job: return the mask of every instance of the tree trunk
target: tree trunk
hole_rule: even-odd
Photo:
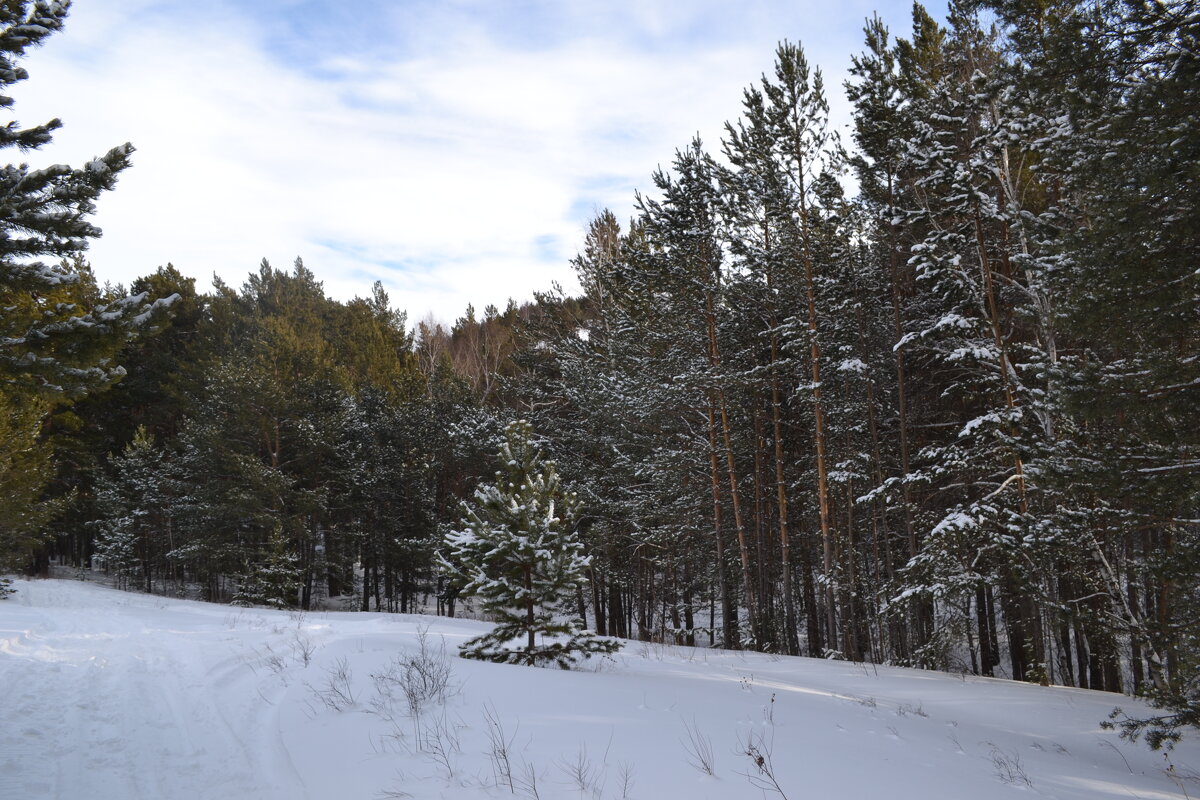
[[[603,592],[598,573],[591,565],[588,568],[589,579],[592,595],[593,611],[596,627],[596,633],[600,635],[607,635],[606,619],[604,605],[602,598]]]
[[[722,646],[726,649],[738,649],[739,641],[736,611],[732,604],[726,571],[725,556],[721,520],[720,475],[719,457],[717,452],[715,400],[710,392],[710,401],[708,411],[708,429],[710,456],[710,473],[713,502],[713,516],[716,556],[716,567],[723,619]]]
[[[757,640],[758,628],[758,613],[754,593],[754,585],[751,578],[749,550],[741,506],[741,501],[727,405],[724,390],[718,385],[715,392],[720,419],[721,437],[724,446],[727,478],[729,485],[736,537],[738,544],[742,575],[743,589],[749,616],[752,638]],[[714,300],[710,293],[706,298],[706,320],[708,332],[709,357],[713,380],[719,380],[719,370],[721,366],[721,356],[717,336]]]
[[[532,568],[527,565],[524,569],[524,586],[527,594],[526,605],[527,635],[527,647],[528,663],[533,664],[536,645],[535,634],[535,605],[533,597],[532,574]]]
[[[781,553],[780,558],[781,590],[784,602],[784,648],[788,655],[799,655],[798,625],[795,611],[787,486],[785,475],[785,459],[783,441],[782,410],[782,394],[777,366],[780,356],[779,338],[776,330],[778,323],[774,300],[774,272],[768,265],[765,271],[768,294],[768,323],[771,328],[770,345],[771,413],[777,512]]]

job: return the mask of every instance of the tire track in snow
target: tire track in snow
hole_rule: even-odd
[[[57,628],[56,624],[47,614],[33,607],[29,597],[20,597],[20,623],[0,632],[0,798],[58,797],[57,748],[61,747],[61,731],[64,727],[65,711],[44,688],[48,679],[57,682],[71,679],[73,668],[56,660],[52,650],[47,647],[44,634]]]
[[[30,678],[30,664],[8,640],[3,640],[5,646],[0,654],[0,797],[7,798],[55,797],[54,763],[48,752],[51,741],[46,734],[44,700],[39,697]],[[58,665],[51,664],[40,667],[48,671],[59,670]]]
[[[205,675],[206,695],[216,699],[214,706],[225,728],[242,743],[244,751],[262,757],[262,763],[254,763],[254,773],[270,776],[272,789],[261,797],[308,798],[307,791],[282,735],[278,704],[288,692],[288,679],[254,664],[262,655],[252,647],[237,655],[217,660],[209,665]]]
[[[166,624],[160,611],[138,598],[100,608],[82,608],[73,603],[68,583],[62,596],[50,590],[54,584],[30,584],[32,597],[24,598],[20,624],[0,632],[0,798],[90,798],[94,800],[160,800],[166,798],[229,800],[303,795],[287,752],[258,747],[258,739],[278,741],[276,713],[258,696],[254,683],[236,678],[220,644],[228,635],[207,615],[178,610]]]

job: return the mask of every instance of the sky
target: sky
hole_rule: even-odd
[[[263,259],[285,270],[300,256],[335,299],[368,296],[377,279],[412,323],[427,316],[451,324],[467,307],[526,300],[557,283],[569,291],[576,287],[569,260],[580,250],[589,220],[606,207],[626,221],[633,213],[635,191],[651,189],[651,174],[698,134],[711,150],[718,150],[723,124],[739,115],[742,92],[772,68],[775,45],[784,38],[799,43],[824,74],[835,122],[847,125],[850,113],[841,88],[852,54],[862,51],[862,23],[876,10],[896,36],[911,30],[911,3],[897,0],[846,0],[836,7],[811,0],[505,0],[75,0],[67,26],[22,61],[31,78],[13,88],[13,118],[28,126],[58,116],[65,123],[52,145],[22,157],[32,165],[77,164],[128,140],[138,149],[115,191],[102,197],[94,221],[105,231],[87,255],[101,281],[127,284],[169,262],[207,291],[213,275],[238,288]]]

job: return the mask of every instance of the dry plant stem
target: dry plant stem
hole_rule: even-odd
[[[1176,769],[1175,765],[1170,759],[1169,753],[1164,752],[1163,755],[1168,766],[1163,770],[1166,775],[1179,789],[1184,796],[1186,800],[1191,800],[1190,795],[1186,789],[1185,780],[1196,780],[1196,775],[1181,773]]]
[[[559,762],[559,767],[566,776],[570,786],[583,798],[587,793],[598,798],[602,793],[603,785],[600,780],[601,774],[600,768],[593,764],[587,753],[586,746],[581,746],[575,757],[568,761]]]
[[[319,689],[309,687],[312,692],[328,709],[340,712],[354,706],[356,701],[352,690],[352,679],[353,673],[346,658],[339,658],[331,667],[326,670],[326,680],[323,688]]]
[[[787,800],[787,796],[779,782],[774,768],[772,755],[773,749],[773,742],[760,735],[756,735],[752,733],[742,748],[742,752],[751,762],[753,766],[753,772],[743,773],[754,786],[764,791],[771,791],[778,794],[783,800]]]
[[[527,762],[523,762],[521,773],[514,778],[516,789],[531,800],[540,800],[540,796],[538,788],[538,776],[536,770],[533,765]]]
[[[1134,774],[1134,772],[1128,761],[1118,748],[1111,742],[1107,740],[1101,739],[1099,743],[1103,746],[1107,746],[1110,748],[1121,758],[1130,774]]]
[[[1032,788],[1033,784],[1021,764],[1019,754],[1015,752],[1006,752],[993,743],[988,742],[992,749],[989,756],[997,776],[1003,783],[1011,785],[1022,785]]]
[[[631,800],[634,783],[634,766],[628,762],[622,762],[619,767],[618,774],[618,785],[620,789],[620,796],[621,800]]]
[[[311,663],[312,657],[317,647],[308,636],[297,631],[293,636],[292,649],[294,657],[306,667]]]
[[[484,705],[484,718],[490,747],[488,755],[492,765],[493,777],[497,785],[506,786],[510,789],[510,793],[515,793],[512,765],[510,755],[512,743],[516,735],[516,730],[511,737],[507,737],[501,722],[494,707],[489,703]]]
[[[453,778],[456,769],[454,756],[462,752],[457,727],[448,720],[444,712],[439,717],[433,720],[432,725],[425,730],[419,743],[421,751],[425,753],[442,769],[447,779]]]
[[[711,741],[708,737],[701,732],[694,718],[691,724],[684,722],[687,739],[681,740],[688,757],[688,763],[701,772],[715,777],[715,761]]]
[[[428,627],[418,628],[418,653],[397,656],[391,660],[383,671],[372,675],[376,692],[370,704],[373,711],[391,722],[395,717],[402,696],[405,714],[412,720],[414,738],[419,748],[425,735],[422,728],[423,713],[429,705],[442,705],[458,688],[452,681],[452,666],[446,654],[444,638],[436,648],[430,641]]]

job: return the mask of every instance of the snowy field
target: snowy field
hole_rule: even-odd
[[[370,613],[293,613],[219,606],[121,592],[71,580],[16,581],[17,595],[0,603],[0,799],[83,798],[94,800],[217,798],[608,798],[736,800],[740,798],[946,800],[1034,797],[1088,800],[1199,798],[1200,746],[1193,736],[1169,756],[1123,741],[1098,725],[1115,705],[1141,711],[1135,700],[1107,694],[910,670],[629,643],[617,657],[571,672],[463,661],[453,655],[459,643],[485,629],[481,622]],[[447,691],[425,698],[400,670],[388,666],[417,657],[424,628],[427,673],[449,665]],[[778,792],[746,751],[758,752],[778,783]]]

